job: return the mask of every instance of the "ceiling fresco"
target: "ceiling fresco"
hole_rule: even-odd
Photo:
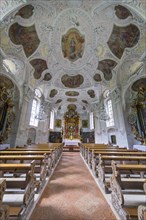
[[[95,98],[95,94],[94,90],[89,90],[87,91],[88,95],[92,98]]]
[[[108,81],[112,79],[112,71],[115,67],[117,64],[114,60],[110,60],[109,59],[105,60],[99,61],[98,68],[101,72],[102,70],[103,75],[104,73],[104,78]],[[100,80],[100,77],[99,78]]]
[[[67,96],[79,96],[79,92],[73,91],[69,91],[64,94]]]
[[[63,99],[58,99],[55,104],[57,104],[63,101],[61,100]]]
[[[33,74],[35,79],[40,79],[43,71],[47,69],[47,64],[45,60],[39,59],[33,59],[35,60],[31,60],[30,63],[33,67],[34,68],[34,72]],[[50,74],[46,74],[44,77],[44,80],[48,81],[49,78],[49,80],[51,79],[51,75]]]
[[[114,55],[120,59],[122,56],[124,52],[125,48],[134,47],[138,42],[140,36],[140,32],[137,26],[131,24],[125,27],[119,27],[115,25],[114,25],[112,33],[107,43],[110,49]]]
[[[132,16],[132,15],[128,9],[121,5],[117,5],[119,6],[115,6],[115,12],[116,16],[120,19],[125,19],[130,16]]]
[[[15,14],[20,16],[25,19],[26,19],[30,18],[33,14],[34,7],[31,5],[27,5],[23,7]]]
[[[70,102],[76,102],[78,100],[75,98],[68,98],[67,101]]]
[[[62,49],[64,57],[69,59],[69,60],[73,62],[80,58],[82,58],[84,50],[85,41],[85,37],[81,35],[77,29],[73,28],[69,30],[66,34],[62,36]]]
[[[38,47],[40,43],[40,41],[37,34],[36,30],[35,25],[34,25],[27,27],[22,26],[17,23],[14,23],[14,24],[10,26],[9,33],[10,38],[13,43],[17,45],[22,45],[25,53],[27,57],[28,57],[34,53]]]
[[[97,0],[92,0],[88,1],[82,0],[57,0],[53,1],[27,0],[23,1],[19,0],[13,2],[14,7],[10,6],[9,0],[4,0],[6,4],[2,4],[2,8],[9,5],[9,12],[6,16],[3,17],[2,27],[0,31],[1,36],[1,48],[5,58],[12,55],[18,60],[23,60],[27,68],[23,68],[22,75],[25,70],[30,77],[23,77],[32,88],[40,87],[45,98],[50,104],[51,108],[59,110],[62,115],[71,107],[81,114],[87,113],[94,108],[94,103],[99,101],[100,95],[104,88],[111,90],[116,87],[116,83],[122,85],[121,78],[127,82],[129,75],[134,73],[129,73],[131,65],[142,57],[145,48],[145,23],[143,17],[145,14],[143,0],[136,0],[119,1],[113,0],[109,1]],[[132,87],[134,91],[138,84],[135,83]],[[19,81],[23,84],[21,78],[18,73]],[[68,102],[74,102],[68,106]],[[124,78],[125,74],[127,78]]]
[[[49,94],[50,98],[51,98],[55,97],[57,93],[57,91],[58,90],[54,89],[50,91],[50,96]]]
[[[98,82],[102,81],[101,76],[100,74],[95,74],[93,78],[96,82]]]
[[[80,87],[81,84],[83,84],[84,80],[83,76],[79,74],[74,76],[70,76],[66,74],[62,76],[61,80],[65,87],[72,88],[76,88]]]
[[[46,81],[50,81],[52,77],[50,73],[46,73],[44,76],[43,80]]]

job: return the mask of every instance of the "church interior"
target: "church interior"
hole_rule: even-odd
[[[1,0],[0,5],[0,148],[0,220],[142,220],[146,220],[146,30],[146,0]]]

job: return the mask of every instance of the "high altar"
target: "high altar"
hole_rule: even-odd
[[[79,135],[80,128],[79,130],[80,119],[78,114],[75,110],[71,108],[71,109],[67,110],[69,111],[65,113],[64,118],[64,128],[63,137],[63,141],[65,144],[66,145],[78,145],[79,142],[80,144],[80,133]]]

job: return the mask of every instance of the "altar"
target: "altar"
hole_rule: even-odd
[[[80,139],[65,139],[63,140],[64,146],[66,146],[73,145],[78,146],[79,142],[80,144]]]

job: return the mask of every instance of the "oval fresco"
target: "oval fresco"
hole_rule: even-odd
[[[62,76],[61,81],[65,87],[72,88],[76,88],[80,86],[84,81],[84,80],[83,76],[79,74],[74,76],[70,76],[66,74]]]
[[[82,100],[83,103],[88,104],[88,102],[86,100]]]
[[[89,90],[87,91],[88,95],[92,98],[95,98],[95,94],[94,90]]]
[[[95,74],[93,78],[96,82],[98,82],[102,81],[100,74]]]
[[[75,98],[68,98],[67,101],[70,102],[76,102],[78,100]]]
[[[115,6],[115,12],[116,16],[120,19],[125,19],[130,16],[132,15],[128,9],[121,5],[117,5],[119,6]]]
[[[62,40],[61,44],[62,46],[62,50],[64,58],[66,58],[73,62],[79,59],[80,58],[82,58],[84,50],[85,38],[85,37],[81,35],[79,31],[75,28],[71,28],[66,34],[62,36]]]
[[[50,73],[46,73],[43,79],[45,81],[50,81],[52,77]]]
[[[63,101],[61,100],[63,99],[58,99],[55,104],[57,104]]]
[[[27,19],[33,15],[34,7],[31,5],[27,5],[23,7],[15,14],[21,16],[22,18]]]
[[[50,91],[50,95],[48,95],[52,98],[57,94],[57,90],[55,89],[54,89]]]
[[[67,96],[78,96],[79,94],[79,92],[73,91],[68,91],[64,94]]]

